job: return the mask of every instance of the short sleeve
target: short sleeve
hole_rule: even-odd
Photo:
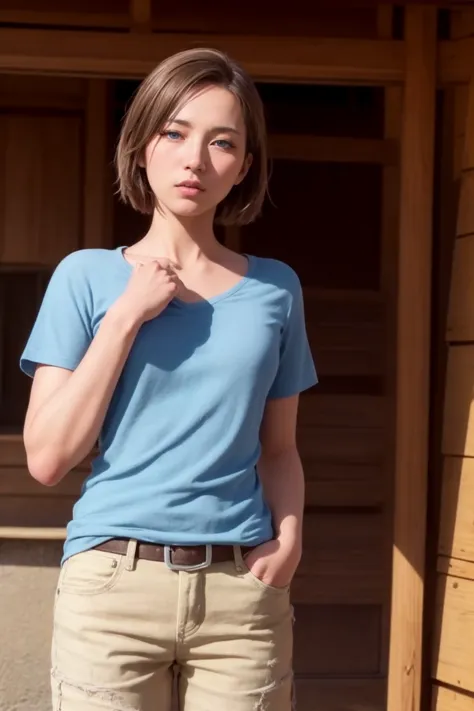
[[[92,339],[91,316],[92,299],[87,281],[81,252],[74,252],[63,259],[55,269],[49,282],[38,313],[20,359],[20,369],[32,378],[39,363],[73,370],[78,366],[89,346]]]
[[[283,398],[298,394],[316,384],[318,379],[306,331],[303,295],[300,281],[296,276],[290,292],[290,303],[286,323],[281,336],[280,353],[280,360],[278,370],[268,396],[269,399]]]

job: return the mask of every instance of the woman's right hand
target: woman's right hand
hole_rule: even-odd
[[[132,274],[125,290],[119,298],[118,305],[140,324],[157,317],[167,307],[170,302],[179,292],[182,284],[176,273],[175,268],[169,260],[163,258],[135,264]]]

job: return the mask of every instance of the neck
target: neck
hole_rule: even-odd
[[[215,254],[220,250],[221,246],[216,240],[213,229],[214,213],[210,212],[197,217],[187,218],[178,217],[171,214],[164,214],[155,209],[151,225],[147,233],[140,242],[136,245],[142,252],[154,257],[165,257],[178,264],[183,268],[198,261],[203,257],[212,259]]]

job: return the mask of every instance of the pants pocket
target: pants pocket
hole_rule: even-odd
[[[283,587],[279,587],[268,584],[261,580],[255,575],[252,573],[243,556],[240,546],[235,546],[235,557],[237,565],[237,568],[242,568],[244,572],[243,578],[254,586],[272,594],[279,595],[284,595],[289,593],[290,587],[289,585]]]
[[[124,568],[125,556],[105,552],[92,549],[72,556],[65,563],[65,568],[60,579],[58,594],[95,595],[112,589],[119,579]]]

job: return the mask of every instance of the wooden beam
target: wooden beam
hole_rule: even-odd
[[[161,60],[179,50],[196,45],[217,47],[227,51],[238,60],[258,79],[269,80],[299,79],[305,81],[368,83],[378,85],[402,82],[404,66],[404,42],[397,40],[372,40],[348,38],[318,38],[183,34],[179,33],[155,33],[147,38],[137,32],[128,34],[112,32],[63,30],[0,28],[0,70],[34,73],[78,74],[88,76],[111,76],[139,78],[147,74]],[[439,80],[441,84],[469,82],[470,76],[470,58],[474,44],[474,37],[438,42]],[[129,21],[126,17],[97,16],[100,25],[117,28],[126,27]],[[69,25],[91,24],[94,17],[75,13],[69,17]],[[3,16],[0,10],[0,21],[9,19]]]
[[[290,79],[327,82],[351,82],[369,84],[382,84],[403,81],[404,43],[400,41],[328,38],[295,38],[256,36],[173,34],[167,33],[145,36],[134,33],[112,33],[22,29],[4,29],[0,30],[0,70],[38,73],[75,74],[94,76],[142,77],[154,68],[157,63],[177,51],[195,46],[209,46],[226,51],[238,61],[257,79],[271,81]]]
[[[386,519],[385,530],[385,554],[387,560],[391,560],[393,517],[393,488],[395,461],[396,377],[397,356],[396,351],[398,271],[399,216],[400,204],[400,167],[398,163],[385,163],[383,167],[380,266],[380,289],[385,298],[386,308],[386,334],[384,351],[386,370],[385,402],[387,423],[383,433],[385,444],[383,495],[385,501],[390,503],[383,508]],[[384,90],[384,131],[385,143],[394,146],[398,156],[400,143],[403,99],[403,86],[387,86]],[[387,590],[383,603],[383,611],[381,631],[381,671],[387,675],[390,640],[390,590]],[[377,9],[378,37],[386,39],[393,38],[394,10],[393,5],[380,5]]]
[[[422,664],[422,624],[423,612],[429,403],[431,280],[436,66],[436,8],[414,5],[406,8],[406,64],[404,106],[402,128],[398,304],[396,442],[394,498],[394,531],[391,621],[387,711],[417,711],[420,707]]]
[[[123,29],[129,27],[129,18],[126,13],[69,12],[65,11],[21,10],[22,9],[12,10],[0,9],[0,23],[5,23],[43,26],[82,27]]]
[[[470,62],[473,55],[474,41],[474,36],[462,39],[442,41],[438,43],[438,72],[439,82],[443,85],[454,83],[460,84],[469,82],[471,74],[471,66]]]
[[[112,180],[110,176],[107,150],[108,122],[109,114],[107,96],[107,81],[100,79],[90,79],[88,83],[88,91],[86,117],[86,124],[84,198],[83,244],[84,248],[102,247],[109,247],[112,217]]]
[[[66,536],[66,528],[27,527],[6,526],[8,527],[0,527],[0,539],[14,539],[18,540],[22,539],[31,540],[65,540]]]
[[[140,33],[144,33],[151,32],[152,28],[152,7],[151,0],[130,0],[130,5],[131,27],[132,31]]]
[[[270,134],[268,138],[269,153],[271,158],[276,159],[318,162],[367,163],[387,165],[398,165],[398,144],[397,140],[369,139],[363,139],[340,137],[305,135]],[[393,89],[398,93],[398,87]]]

